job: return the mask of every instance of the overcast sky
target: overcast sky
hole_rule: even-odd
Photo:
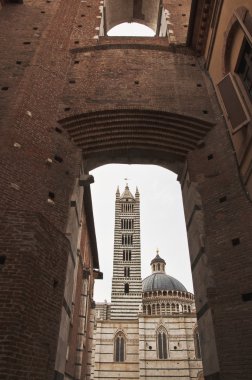
[[[160,256],[166,260],[166,273],[176,278],[184,284],[188,291],[193,292],[189,260],[189,256],[180,186],[174,173],[158,166],[140,165],[113,165],[103,166],[92,171],[95,181],[91,186],[96,234],[100,264],[100,268],[104,275],[104,280],[96,280],[94,300],[100,302],[111,299],[111,289],[113,262],[114,227],[115,207],[115,195],[118,184],[121,194],[124,189],[127,181],[133,196],[137,185],[140,193],[141,245],[142,267],[142,279],[151,274],[150,262],[154,257],[158,247]],[[129,178],[126,182],[123,178]]]
[[[134,23],[124,23],[117,25],[108,31],[108,36],[139,36],[152,37],[156,34],[155,33],[152,29],[142,24],[136,23],[132,22]]]

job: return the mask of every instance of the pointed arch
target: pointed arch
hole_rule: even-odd
[[[126,353],[126,339],[125,335],[123,331],[118,331],[115,336],[114,341],[114,361],[117,362],[123,362],[125,361]]]
[[[204,380],[204,376],[203,371],[199,371],[197,376],[197,380]]]
[[[161,314],[165,314],[166,310],[165,309],[165,304],[166,303],[162,302],[161,307]]]
[[[156,313],[156,305],[154,304],[152,304],[152,315],[155,315]]]
[[[148,305],[148,310],[147,308],[148,312],[148,313],[146,314],[151,315],[151,305]]]
[[[157,342],[157,358],[160,359],[168,359],[168,336],[167,331],[163,325],[161,325],[157,330],[156,336]]]
[[[198,326],[196,326],[194,330],[194,341],[195,353],[195,357],[196,359],[200,359],[202,358],[201,353],[200,339],[199,335]]]

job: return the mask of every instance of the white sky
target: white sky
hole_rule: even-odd
[[[176,179],[176,175],[170,171],[158,166],[142,165],[129,165],[113,164],[100,167],[89,173],[94,176],[95,182],[91,186],[97,241],[100,264],[100,268],[104,275],[104,280],[96,280],[94,297],[95,301],[100,302],[111,299],[111,289],[113,262],[114,225],[115,209],[115,195],[118,184],[121,194],[124,189],[126,182],[123,178],[128,178],[128,183],[133,196],[137,185],[140,193],[142,272],[142,279],[151,274],[150,267],[150,262],[156,254],[156,249],[159,248],[159,255],[166,260],[166,273],[176,278],[184,284],[188,291],[193,292],[186,233],[180,186]]]
[[[144,25],[137,23],[132,22],[134,23],[123,23],[116,26],[109,30],[111,31],[107,32],[108,36],[139,36],[152,37],[156,34],[155,33],[152,29]]]
[[[113,263],[114,222],[115,212],[115,195],[118,184],[121,194],[124,189],[126,182],[123,178],[128,178],[128,184],[134,196],[136,186],[138,186],[140,194],[141,230],[142,274],[142,279],[151,274],[150,262],[154,257],[158,247],[160,256],[166,260],[166,273],[180,280],[189,291],[193,292],[186,232],[180,187],[175,174],[161,167],[145,165],[117,165],[106,165],[96,169],[91,172],[95,179],[95,183],[91,185],[98,250],[100,263],[100,269],[104,275],[104,279],[95,281],[94,299],[98,302],[111,299],[111,291]],[[149,28],[143,25],[134,23],[125,23],[112,28],[107,35],[114,36],[153,36],[154,32]]]

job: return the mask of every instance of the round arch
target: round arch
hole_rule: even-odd
[[[120,108],[122,109],[108,109],[99,111],[89,112],[71,116],[60,120],[59,124],[66,130],[74,144],[82,150],[87,171],[108,163],[122,163],[157,164],[173,171],[179,173],[182,167],[186,157],[189,152],[199,146],[209,130],[215,125],[213,123],[186,115],[172,113],[164,110],[148,109]]]
[[[242,30],[241,29],[239,22],[237,18],[234,14],[229,21],[227,28],[224,35],[224,40],[222,56],[223,57],[222,62],[222,69],[224,74],[226,74],[231,71],[232,71],[231,62],[231,58],[233,50],[233,46],[236,36],[237,38],[238,32]],[[238,8],[237,7],[236,12],[242,20],[244,19],[246,14],[247,14],[251,17],[249,13],[249,10],[245,7],[242,6]]]
[[[158,18],[159,20],[160,0],[104,0],[105,16],[105,25],[106,31],[108,31],[117,25],[126,22],[135,22],[140,23],[147,26],[156,32],[157,28]]]

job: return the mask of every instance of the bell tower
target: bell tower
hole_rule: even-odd
[[[135,319],[137,316],[142,297],[141,264],[140,228],[140,198],[138,189],[136,188],[135,198],[130,191],[127,184],[124,191],[121,196],[117,187],[115,206],[115,219],[114,242],[113,269],[111,304],[111,319]]]

